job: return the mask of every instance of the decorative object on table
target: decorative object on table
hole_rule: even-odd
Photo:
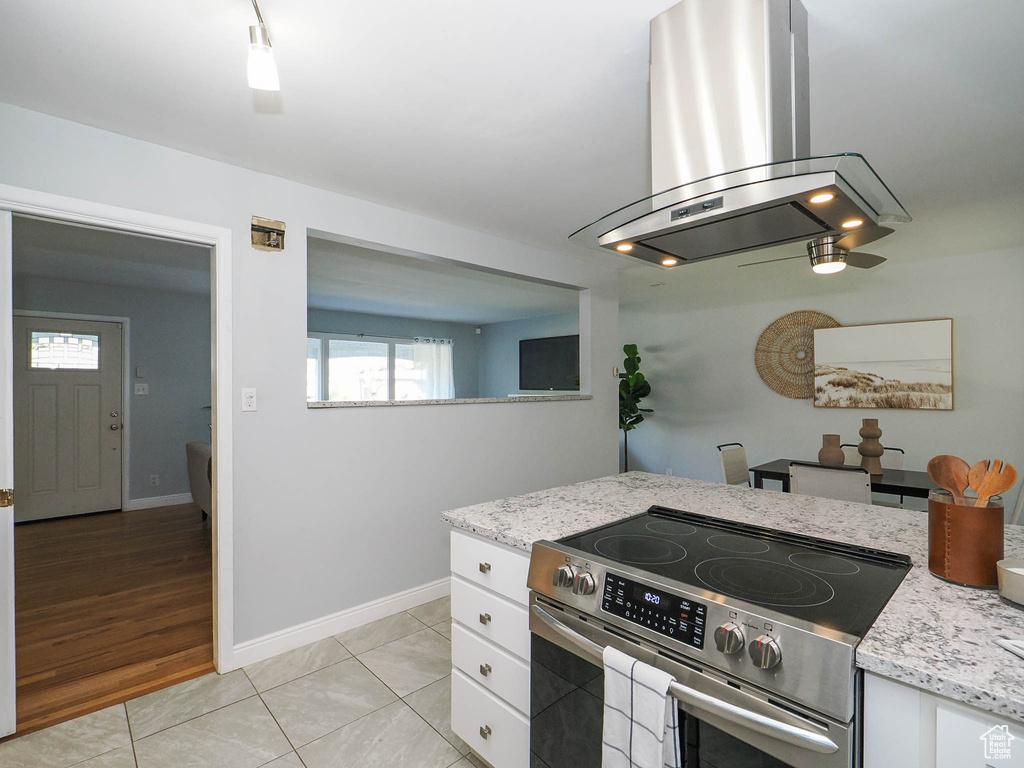
[[[619,392],[619,428],[624,432],[624,470],[628,472],[628,433],[644,420],[643,413],[652,413],[653,409],[639,407],[640,400],[651,394],[651,386],[639,369],[641,361],[636,343],[622,346],[626,356],[623,362],[624,371],[618,374],[620,379]]]
[[[862,441],[858,446],[858,451],[862,458],[861,465],[869,474],[879,476],[884,474],[880,459],[885,449],[879,441],[882,432],[878,425],[878,419],[871,419],[865,418],[859,431]]]
[[[975,506],[985,507],[990,496],[1002,494],[1008,490],[1017,482],[1017,472],[1013,465],[999,460],[981,460],[970,468],[968,477],[970,485],[979,494]]]
[[[845,461],[845,454],[841,446],[841,439],[839,434],[824,434],[822,447],[819,451],[817,456],[819,464],[826,467],[839,467],[844,465]]]
[[[965,505],[965,493],[970,484],[968,476],[971,467],[964,459],[951,455],[939,455],[932,458],[927,465],[927,472],[932,481],[941,488],[950,492],[956,504]]]
[[[997,563],[1004,557],[1004,511],[1001,497],[992,496],[984,508],[956,503],[948,490],[934,490],[929,495],[929,570],[938,577],[965,586],[995,588],[998,584]]]
[[[999,594],[1003,597],[1013,602],[1024,606],[1024,560],[1018,559],[1007,559],[996,562]]]
[[[831,316],[813,310],[801,310],[782,316],[774,321],[761,333],[755,348],[755,366],[763,382],[776,393],[792,399],[808,399],[814,396],[814,333],[817,328],[837,328],[840,324]]]
[[[953,410],[952,347],[952,319],[941,319],[818,329],[814,331],[814,406],[819,407],[848,407],[942,410]]]

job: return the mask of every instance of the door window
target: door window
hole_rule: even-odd
[[[99,370],[99,335],[64,333],[49,331],[32,331],[30,346],[30,368],[37,369]]]

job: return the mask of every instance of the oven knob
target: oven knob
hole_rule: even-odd
[[[556,587],[573,587],[576,574],[574,568],[568,565],[564,565],[557,568],[554,573],[553,584]]]
[[[744,638],[741,628],[734,623],[730,622],[717,628],[714,633],[714,639],[718,650],[728,655],[736,654],[741,652],[744,646]]]
[[[594,577],[589,573],[584,573],[576,576],[573,586],[573,590],[574,594],[583,595],[590,595],[594,593],[596,589],[596,583]]]
[[[781,661],[781,648],[775,640],[766,635],[762,635],[751,642],[748,647],[749,655],[755,666],[764,669],[770,669],[778,665]]]

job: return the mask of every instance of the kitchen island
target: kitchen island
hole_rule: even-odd
[[[527,554],[536,540],[553,540],[640,513],[655,504],[711,516],[907,554],[915,564],[857,649],[856,664],[874,680],[891,681],[1014,721],[1024,722],[1024,663],[995,644],[996,638],[1024,638],[1024,610],[1000,598],[995,590],[976,590],[949,584],[931,575],[927,568],[927,515],[922,512],[864,505],[638,472],[632,472],[445,512],[443,519],[455,527]],[[1024,557],[1024,529],[1007,529],[1006,557]]]

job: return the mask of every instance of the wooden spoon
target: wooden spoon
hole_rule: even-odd
[[[964,460],[958,457],[950,455],[939,455],[932,458],[927,465],[927,471],[930,478],[940,487],[950,492],[954,498],[954,503],[964,505],[964,493],[969,485],[970,465]]]
[[[979,497],[975,504],[976,507],[986,507],[990,496],[1001,494],[1008,490],[1017,482],[1017,472],[1013,465],[999,460],[982,460],[975,464],[969,471],[969,483],[977,492]]]

